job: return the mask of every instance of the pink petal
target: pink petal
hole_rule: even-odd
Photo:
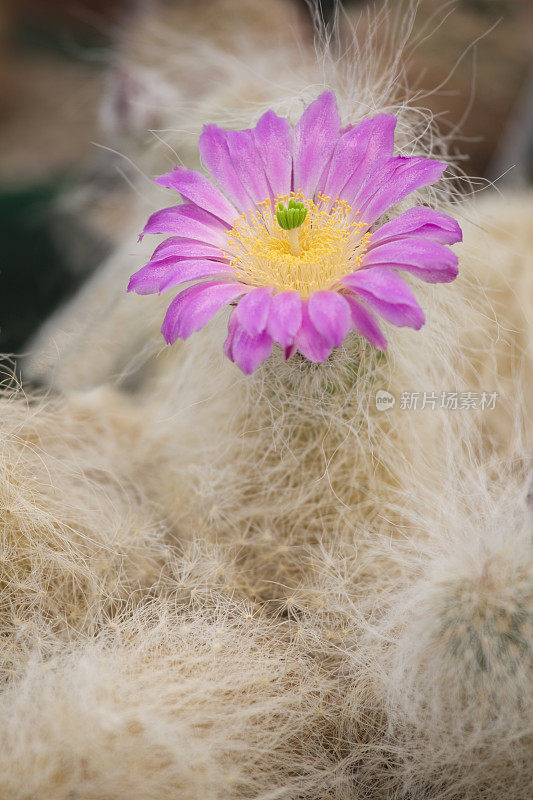
[[[266,327],[270,308],[272,288],[263,287],[253,289],[240,300],[235,313],[236,322],[252,337],[256,336],[264,331]]]
[[[206,260],[200,260],[168,258],[149,263],[131,276],[127,291],[132,291],[142,295],[165,291],[167,289],[189,281],[209,277],[234,277],[234,273],[225,263]]]
[[[392,270],[384,267],[375,267],[371,269],[360,270],[350,275],[343,277],[343,282],[386,320],[399,327],[406,326],[412,327],[418,330],[424,323],[425,319],[424,314],[410,288],[400,276]]]
[[[222,191],[241,212],[251,208],[253,203],[237,174],[231,158],[227,142],[227,133],[214,124],[205,125],[199,140],[199,148],[202,161],[220,187]]]
[[[263,163],[256,148],[252,132],[248,130],[241,131],[227,131],[227,142],[230,155],[237,176],[249,196],[255,204],[270,198],[271,190],[265,172]]]
[[[332,154],[340,134],[340,121],[334,93],[327,90],[306,108],[300,120],[294,128],[293,137],[294,189],[303,191],[304,197],[313,197],[319,180]]]
[[[140,238],[149,233],[166,234],[171,234],[187,238],[198,240],[221,247],[225,244],[227,237],[227,227],[219,220],[207,212],[193,204],[183,204],[183,205],[166,208],[152,214],[147,223]]]
[[[430,185],[439,180],[448,165],[433,160],[415,157],[395,157],[380,165],[368,175],[358,194],[354,199],[352,204],[359,212],[359,219],[369,226],[386,211],[416,189]]]
[[[237,211],[217,188],[201,173],[179,166],[174,168],[171,172],[158,177],[155,182],[167,188],[173,189],[179,192],[185,200],[190,201],[232,226],[238,215]]]
[[[387,346],[387,342],[378,325],[371,311],[367,308],[351,294],[346,294],[344,296],[350,308],[353,327],[359,334],[365,338],[375,347],[380,350],[386,350]]]
[[[231,360],[235,362],[245,374],[251,374],[262,363],[269,357],[272,351],[273,343],[271,338],[265,331],[255,336],[251,336],[237,323],[232,336],[231,355]]]
[[[284,353],[285,361],[289,359],[295,354],[297,350],[296,346],[293,344],[284,348]]]
[[[309,360],[315,363],[320,363],[327,360],[333,348],[332,344],[320,334],[311,322],[308,311],[308,304],[304,302],[302,306],[302,323],[294,339],[294,343],[302,355]]]
[[[231,313],[228,322],[228,334],[224,342],[223,347],[223,351],[226,356],[233,362],[233,343],[235,332],[238,326],[235,316],[235,308]]]
[[[365,119],[342,136],[338,142],[332,156],[324,183],[323,194],[334,199],[338,197],[345,199],[351,204],[368,174],[385,160],[391,158],[393,154],[396,119],[393,115],[382,114],[369,119]]]
[[[292,343],[297,332],[301,326],[302,318],[302,300],[300,294],[295,291],[287,291],[275,294],[272,298],[267,326],[267,330],[272,339],[278,343],[283,347],[289,347]]]
[[[458,257],[446,246],[421,237],[389,241],[377,246],[365,254],[361,265],[362,269],[380,267],[388,267],[406,271],[429,283],[450,282],[456,278],[458,273]]]
[[[287,120],[278,116],[270,109],[261,117],[252,132],[257,151],[260,156],[268,177],[268,181],[272,190],[274,197],[287,194],[291,191],[292,163],[292,146],[291,129]]]
[[[239,283],[208,282],[192,286],[184,290],[173,300],[168,309],[162,327],[162,333],[167,343],[172,344],[179,338],[185,339],[193,333],[206,325],[220,308],[228,304],[247,291],[246,287]]]
[[[319,333],[331,344],[336,347],[341,346],[351,326],[351,317],[350,308],[344,297],[337,292],[327,291],[317,291],[311,294],[308,303],[308,311],[311,322]]]
[[[155,261],[172,256],[178,258],[216,258],[220,259],[224,258],[224,253],[219,247],[196,240],[179,237],[170,237],[159,244],[152,254],[151,261]]]
[[[369,251],[375,247],[391,240],[396,240],[408,237],[424,237],[441,243],[450,245],[462,241],[462,232],[460,226],[452,217],[424,206],[416,206],[401,214],[382,226],[373,233],[368,249]]]

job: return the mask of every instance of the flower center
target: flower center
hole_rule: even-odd
[[[351,208],[345,201],[337,200],[333,204],[330,198],[320,196],[317,202],[303,199],[300,194],[294,194],[276,198],[274,205],[269,199],[257,204],[256,208],[241,215],[228,235],[228,248],[230,252],[230,263],[241,281],[254,286],[270,286],[279,291],[296,290],[306,299],[314,291],[331,288],[342,276],[355,271],[360,265],[370,238],[364,222],[350,222]],[[296,210],[289,217],[289,207]]]

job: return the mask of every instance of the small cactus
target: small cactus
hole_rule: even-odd
[[[500,592],[491,591],[491,587],[479,586],[464,578],[460,583],[447,584],[451,592],[447,594],[438,631],[438,640],[446,642],[446,651],[454,660],[461,661],[469,673],[489,673],[495,676],[515,673],[520,663],[526,663],[533,654],[532,636],[533,632],[533,576],[522,569]]]

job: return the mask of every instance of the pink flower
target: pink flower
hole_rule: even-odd
[[[161,331],[169,344],[204,327],[222,306],[233,305],[223,352],[248,375],[269,357],[275,342],[283,348],[288,359],[296,350],[313,363],[326,360],[334,347],[339,347],[352,329],[381,350],[388,346],[373,312],[394,325],[420,329],[425,317],[411,289],[398,272],[406,271],[429,283],[450,282],[457,276],[457,256],[446,246],[462,240],[461,229],[451,217],[419,205],[380,226],[377,222],[385,212],[415,190],[438,181],[447,165],[432,159],[393,156],[395,116],[380,114],[342,132],[334,93],[326,92],[308,106],[292,131],[287,120],[268,110],[251,130],[225,131],[212,124],[205,127],[199,140],[201,159],[219,188],[202,174],[179,166],[156,181],[180,193],[185,202],[152,214],[142,233],[166,234],[170,237],[157,247],[149,263],[132,276],[128,289],[144,295],[191,283],[170,303]]]

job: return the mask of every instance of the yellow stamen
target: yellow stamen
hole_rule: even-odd
[[[273,204],[269,199],[257,204],[256,208],[241,215],[230,232],[228,244],[232,257],[230,263],[241,281],[254,286],[271,286],[279,291],[296,290],[305,298],[317,290],[331,288],[343,276],[355,271],[360,265],[370,238],[370,232],[363,232],[368,226],[363,222],[350,222],[351,208],[345,201],[319,196],[318,201],[303,200],[300,192],[276,198]],[[278,202],[288,202],[292,197],[304,203],[308,210],[307,216],[300,227],[289,230],[282,229],[277,222],[275,209]]]

